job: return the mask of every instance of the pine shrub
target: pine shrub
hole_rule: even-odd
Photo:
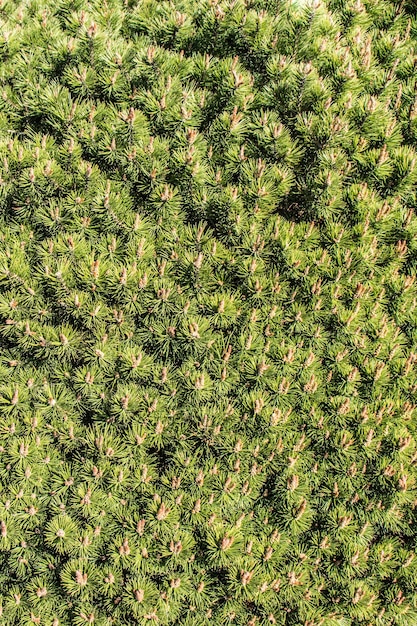
[[[415,626],[417,622],[417,511],[417,14],[413,0],[0,0],[0,626],[211,626]]]

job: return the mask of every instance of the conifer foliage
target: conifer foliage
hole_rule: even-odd
[[[417,622],[417,285],[417,15],[412,0],[317,0],[310,3],[270,0],[0,0],[0,626],[171,626],[414,626]]]

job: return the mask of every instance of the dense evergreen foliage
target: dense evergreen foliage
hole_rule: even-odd
[[[417,622],[417,286],[417,14],[413,1],[331,0],[306,3],[277,0],[1,0],[0,9],[0,626],[141,626],[147,624],[189,626],[415,626]]]

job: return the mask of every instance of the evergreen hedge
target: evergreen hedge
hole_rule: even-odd
[[[413,1],[365,0],[172,0],[1,0],[0,13],[0,626],[131,626],[135,625],[222,626],[415,626],[417,622],[417,374],[417,149],[417,12]]]

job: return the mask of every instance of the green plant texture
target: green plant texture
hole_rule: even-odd
[[[413,0],[0,0],[0,626],[417,626],[417,10]]]

